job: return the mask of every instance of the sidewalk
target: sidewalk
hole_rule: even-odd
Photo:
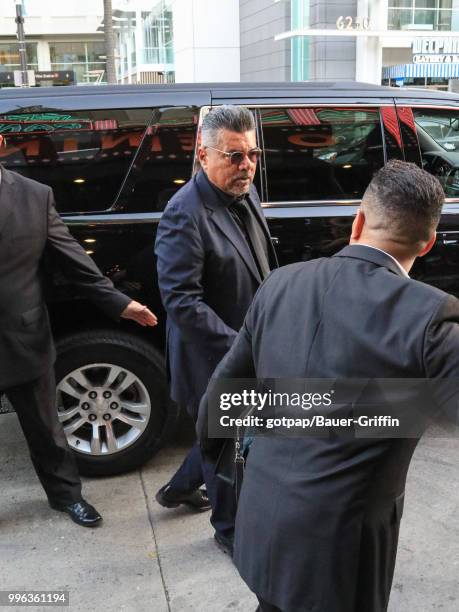
[[[154,502],[154,493],[165,482],[183,458],[189,432],[182,426],[178,443],[164,450],[141,470],[121,477],[85,480],[84,494],[104,515],[104,527],[93,530],[78,527],[65,516],[49,509],[28,458],[27,449],[14,414],[0,415],[1,504],[0,509],[0,589],[69,590],[71,611],[138,612],[254,612],[257,601],[239,577],[230,560],[214,545],[207,513],[195,514],[181,508],[166,511]],[[429,611],[456,612],[459,608],[459,484],[458,479],[459,439],[428,439],[417,449],[408,480],[407,497],[390,612]]]

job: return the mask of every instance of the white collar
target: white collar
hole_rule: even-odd
[[[407,272],[403,267],[398,260],[389,253],[383,250],[373,246],[366,244],[359,243],[358,242],[359,246],[364,246],[368,248],[374,249],[384,254],[392,259],[396,264],[402,273],[405,277],[409,278],[409,274]]]

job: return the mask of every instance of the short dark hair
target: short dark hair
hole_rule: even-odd
[[[378,229],[385,230],[389,237],[413,244],[429,240],[439,221],[445,196],[443,189],[438,179],[419,167],[415,164],[398,160],[391,160],[375,174],[363,196],[362,205],[363,212],[373,213]]]
[[[223,105],[211,109],[204,118],[202,124],[202,142],[203,146],[215,146],[218,142],[219,134],[220,130],[224,129],[239,133],[255,130],[255,123],[253,115],[251,111],[245,107],[234,105]]]

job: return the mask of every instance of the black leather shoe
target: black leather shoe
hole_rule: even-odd
[[[160,489],[156,494],[155,499],[162,506],[168,508],[174,508],[184,504],[196,510],[201,511],[209,510],[211,507],[206,491],[200,489],[196,489],[190,492],[181,492],[175,491],[167,484]]]
[[[217,545],[223,552],[231,557],[233,556],[233,538],[230,538],[218,532],[214,532],[214,539]]]
[[[103,521],[101,516],[94,507],[84,500],[71,504],[62,506],[50,502],[50,506],[55,510],[67,513],[74,522],[85,527],[94,527],[98,525]]]

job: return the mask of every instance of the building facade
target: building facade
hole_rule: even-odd
[[[112,0],[116,74],[118,83],[132,83],[240,81],[240,45],[239,0],[138,0]],[[58,5],[51,0],[24,0],[28,69],[40,74],[40,84],[97,84],[106,82],[103,0],[68,0]],[[21,69],[16,31],[14,0],[4,0],[0,5],[0,85],[14,85],[13,74]],[[64,70],[69,77],[65,83],[56,78],[56,73]],[[42,78],[45,71],[50,78]]]
[[[36,71],[40,78],[38,84],[98,84],[106,82],[106,56],[104,36],[103,0],[68,0],[58,5],[50,0],[24,0],[28,69]],[[166,0],[112,0],[113,14],[113,26],[115,34],[115,64],[118,83],[145,83],[174,81],[174,61],[171,3]],[[12,73],[20,69],[18,42],[16,37],[15,4],[13,0],[4,0],[0,5],[0,85],[12,85]],[[60,79],[68,73],[71,79]],[[41,78],[45,72],[48,79]]]
[[[116,73],[118,83],[258,81],[355,80],[373,83],[422,86],[455,90],[459,81],[459,0],[112,0]],[[24,0],[26,9],[25,26],[28,68],[36,72],[39,84],[78,84],[103,83],[106,79],[103,0],[67,0],[57,6],[53,0]],[[20,70],[14,0],[4,0],[0,5],[0,85],[12,85],[14,71]]]
[[[117,74],[119,83],[193,82],[240,81],[239,28],[239,9],[238,0],[148,0],[113,0],[114,12],[113,22],[117,37],[117,49],[118,53]],[[103,33],[103,21],[99,28]]]
[[[378,84],[385,83],[455,89],[459,74],[459,55],[455,46],[459,32],[459,0],[240,0],[241,26],[241,80],[249,81],[266,80],[357,80]]]
[[[175,68],[175,82],[236,82],[240,80],[240,39],[239,16],[239,0],[173,0],[171,4],[173,17]]]
[[[45,78],[40,79],[40,84],[81,84],[95,82],[105,71],[105,51],[103,34],[97,30],[102,18],[102,4],[91,0],[67,0],[59,5],[41,0],[25,0],[25,27],[28,69],[36,71]],[[11,85],[12,74],[20,69],[18,42],[16,37],[15,6],[14,0],[3,0],[0,4],[0,85]]]
[[[113,0],[113,26],[116,38],[116,44],[115,63],[118,82],[123,84],[132,83],[155,83],[174,82],[175,76],[173,37],[172,2],[168,0]],[[102,34],[104,30],[104,23],[103,18],[98,29]]]
[[[403,36],[395,36],[385,42],[382,50],[383,64],[383,83],[420,86],[456,90],[459,77],[459,0],[387,0],[388,15],[387,26],[390,33],[401,32]]]
[[[241,54],[241,81],[293,81],[351,79],[355,78],[356,45],[354,40],[347,37],[310,36],[290,34],[307,28],[317,30],[328,29],[334,26],[339,15],[355,13],[357,0],[240,0]]]
[[[273,2],[273,0],[239,0],[240,48],[240,73],[241,81],[278,81],[282,82],[291,80],[291,45],[290,40],[275,42],[275,37],[278,33],[286,30],[291,18],[291,6],[289,2]]]

